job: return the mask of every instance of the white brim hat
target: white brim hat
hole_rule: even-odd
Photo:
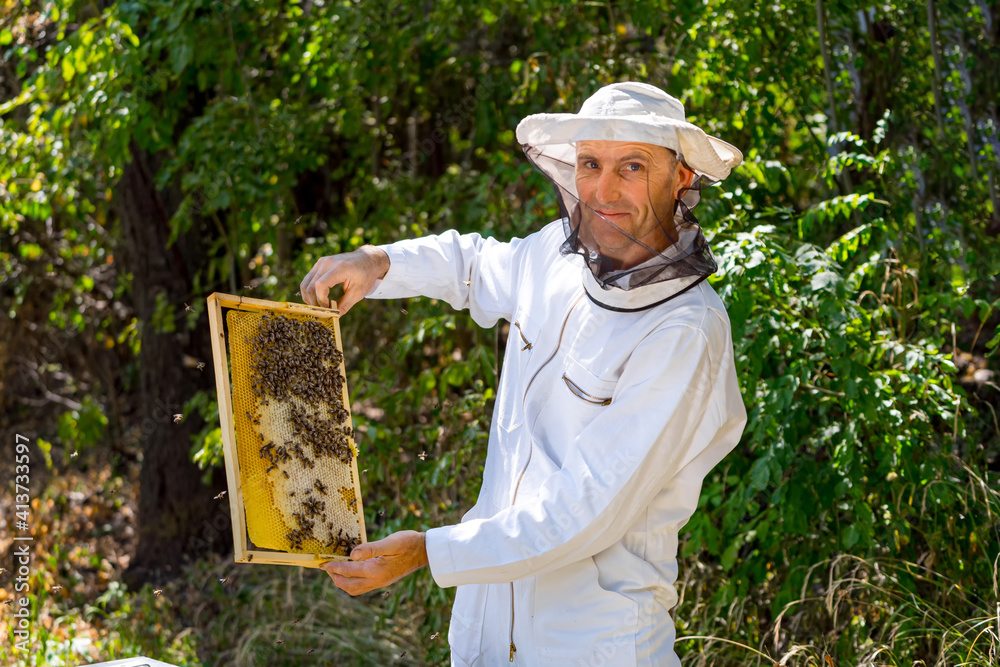
[[[647,143],[672,149],[688,168],[715,181],[723,180],[743,161],[742,153],[734,146],[705,132],[697,126],[686,121],[684,107],[679,100],[654,86],[638,82],[622,82],[603,87],[584,102],[579,113],[544,113],[527,116],[516,127],[516,136],[519,144],[537,147],[575,146],[576,142],[597,140]]]

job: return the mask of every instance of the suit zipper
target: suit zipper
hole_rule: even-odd
[[[593,404],[603,406],[611,405],[612,398],[600,398],[592,395],[585,391],[574,382],[565,374],[563,374],[562,378],[572,393],[580,399]]]
[[[564,319],[555,350],[545,362],[537,369],[526,387],[522,401],[522,412],[525,405],[528,392],[532,384],[539,374],[555,357],[560,348],[567,324],[570,316],[585,295],[584,291],[571,306]],[[511,599],[509,661],[513,663],[516,650],[513,635],[515,615],[514,606],[514,592],[513,581],[510,585]],[[515,503],[520,484],[532,457],[533,449],[529,442],[529,456],[518,477],[512,497],[511,506]],[[528,343],[526,347],[530,348],[531,344],[522,336],[522,340]],[[520,333],[520,327],[515,321],[515,325]]]

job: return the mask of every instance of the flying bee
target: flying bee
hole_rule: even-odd
[[[13,602],[13,599],[5,599],[7,600],[3,600],[3,604],[7,606],[11,606]]]
[[[213,498],[217,500],[222,500],[227,493],[226,489],[225,491],[222,491]]]
[[[439,634],[439,632],[434,632],[429,638],[430,640],[434,640],[438,638]]]
[[[381,597],[385,598],[389,597],[390,593],[389,591],[383,591],[385,592],[381,593]]]
[[[223,577],[225,578],[220,578],[218,579],[219,583],[224,585],[228,581],[228,577]]]
[[[159,596],[163,593],[163,589],[155,589],[154,588],[153,593],[155,596]]]
[[[71,458],[76,458],[79,454],[80,453],[76,450],[71,454]]]
[[[426,458],[427,456],[425,451],[422,451],[418,456],[418,457],[421,461],[426,460]]]
[[[198,362],[196,366],[196,368],[200,371],[205,367],[205,363],[203,362]]]
[[[275,644],[280,646],[285,644],[285,640],[281,639],[277,639],[275,642]]]
[[[175,414],[174,413],[173,418],[174,423],[179,423],[181,422],[183,418],[183,414]]]
[[[291,624],[291,625],[295,625],[299,623],[301,619],[300,618],[296,618]]]
[[[193,309],[186,303],[184,303],[186,313],[187,312],[193,312]]]
[[[63,589],[63,586],[59,585],[58,585],[51,587],[50,591],[51,590],[53,592],[57,592]]]
[[[306,653],[307,657],[309,655],[312,655],[315,651],[315,649],[309,649]]]

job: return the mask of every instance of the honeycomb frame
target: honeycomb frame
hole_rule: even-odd
[[[357,458],[343,356],[343,348],[336,302],[325,308],[215,293],[207,298],[224,456],[233,532],[234,560],[240,563],[294,565],[316,568],[331,560],[349,560],[349,543],[367,543]],[[270,437],[288,437],[288,425],[283,432],[268,432],[266,424],[283,424],[269,404],[249,382],[245,359],[250,341],[246,334],[255,317],[260,321],[293,320],[300,324],[316,322],[331,333],[339,361],[342,420],[333,427],[341,444],[338,449],[327,442],[313,445],[315,451],[329,456],[307,456],[298,448],[299,457],[274,458]],[[302,530],[304,518],[299,514],[290,515],[289,480],[301,479],[308,462],[310,471],[320,464],[315,487],[303,491],[301,483],[290,496],[307,494],[313,508],[329,503],[338,516],[329,525],[330,542],[324,545],[324,538]],[[274,528],[282,526],[289,531],[285,538],[298,539],[298,544],[283,547],[274,542]],[[298,393],[282,403],[286,414],[299,408],[308,412]],[[321,432],[335,422],[328,418],[324,423],[305,425],[312,430],[318,425]],[[321,475],[326,481],[336,477],[340,486],[320,483]],[[268,464],[266,473],[260,473],[263,459]],[[341,535],[350,542],[341,541],[330,548]],[[320,331],[319,327],[309,323],[310,331]],[[337,509],[338,496],[344,507]],[[246,408],[256,406],[253,414]],[[311,520],[304,528],[311,529]]]

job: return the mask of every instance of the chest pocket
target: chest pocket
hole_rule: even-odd
[[[561,382],[564,388],[570,392],[576,399],[592,406],[605,407],[612,403],[616,381],[599,378],[590,370],[580,362],[567,355],[564,360]]]
[[[591,421],[606,410],[613,402],[617,380],[601,378],[572,356],[565,355],[551,377],[550,394],[542,412],[548,415],[545,419],[539,419],[535,425],[539,435],[543,441],[552,443],[553,450],[552,455],[557,461],[561,461],[564,453],[561,448],[568,446]]]

